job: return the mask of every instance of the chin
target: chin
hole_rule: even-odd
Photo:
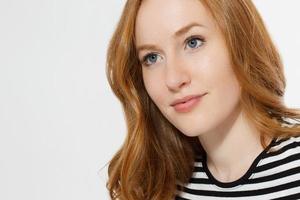
[[[196,137],[200,136],[202,132],[198,130],[189,130],[191,129],[188,130],[184,129],[186,130],[178,129],[182,132],[181,133],[188,137]]]

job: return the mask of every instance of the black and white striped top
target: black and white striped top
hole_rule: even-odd
[[[182,192],[177,189],[177,194],[175,200],[217,200],[224,199],[229,200],[233,199],[246,200],[265,200],[269,199],[284,200],[291,200],[300,199],[300,136],[299,136],[282,139],[274,139],[263,152],[258,155],[246,173],[242,177],[235,181],[231,182],[221,182],[215,179],[208,169],[205,156],[202,158],[196,158],[195,163],[194,172],[188,184],[185,184]]]

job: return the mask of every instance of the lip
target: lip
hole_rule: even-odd
[[[177,104],[183,103],[188,101],[194,98],[196,98],[204,96],[206,93],[199,95],[190,95],[186,96],[183,98],[175,100],[171,105],[171,106],[175,106]]]
[[[201,95],[190,95],[180,99],[175,100],[171,105],[177,112],[188,112],[190,111],[197,105],[204,95],[208,94],[206,93],[205,93]]]

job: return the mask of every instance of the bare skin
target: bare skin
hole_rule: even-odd
[[[205,150],[207,154],[207,164],[210,171],[217,180],[224,182],[230,182],[236,180],[244,174],[258,155],[264,150],[260,143],[259,133],[246,119],[240,106],[241,89],[233,71],[224,38],[210,14],[198,0],[145,0],[142,4],[137,16],[135,29],[136,43],[139,58],[142,64],[143,79],[148,94],[166,118],[185,135],[192,137],[197,136]],[[207,93],[194,108],[187,112],[177,112],[171,104],[175,100],[190,95],[197,95]],[[268,143],[272,140],[268,139]]]

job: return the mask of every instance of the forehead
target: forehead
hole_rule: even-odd
[[[213,19],[209,12],[203,5],[199,0],[147,0],[143,1],[137,15],[136,21],[135,32],[137,42],[149,39],[158,38],[164,35],[171,35],[182,27],[192,22],[198,23],[203,25],[208,28],[213,29]]]

